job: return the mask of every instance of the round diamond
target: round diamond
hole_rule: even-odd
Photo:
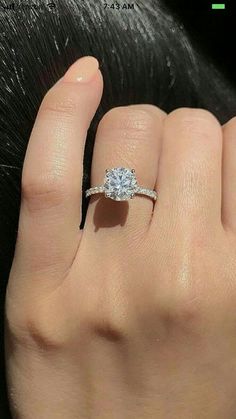
[[[137,187],[137,182],[135,174],[131,169],[124,168],[120,167],[121,168],[113,168],[106,171],[106,175],[104,181],[104,188],[105,196],[117,201],[121,201],[133,198],[133,196]]]

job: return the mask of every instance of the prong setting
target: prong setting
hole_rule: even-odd
[[[104,189],[111,199],[118,201],[125,201],[129,199],[134,195],[137,184],[136,178],[133,170],[134,170],[122,167],[117,167],[109,170],[109,173],[106,172],[106,175],[104,181]]]
[[[104,181],[103,185],[91,187],[91,188],[85,191],[86,197],[99,193],[104,193],[105,197],[113,200],[120,201],[125,201],[135,198],[133,197],[137,194],[145,195],[151,198],[155,201],[157,200],[157,191],[153,190],[139,186],[136,178],[135,169],[131,169],[122,167],[117,167],[115,168],[105,169]]]

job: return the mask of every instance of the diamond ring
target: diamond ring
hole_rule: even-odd
[[[135,171],[136,170],[122,167],[118,167],[116,168],[106,169],[106,172],[104,180],[104,184],[100,186],[96,186],[89,189],[85,192],[87,197],[94,194],[100,193],[104,193],[106,198],[112,199],[116,201],[126,201],[133,198],[135,194],[140,194],[145,195],[151,198],[156,202],[157,196],[157,192],[153,190],[141,187],[138,185],[136,177]]]

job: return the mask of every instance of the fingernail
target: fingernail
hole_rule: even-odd
[[[65,74],[63,78],[63,81],[69,82],[73,82],[86,83],[92,80],[99,68],[99,63],[97,59],[95,57],[91,56],[86,56],[79,59],[73,64],[70,67]]]

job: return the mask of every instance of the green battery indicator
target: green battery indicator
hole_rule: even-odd
[[[225,4],[212,4],[212,9],[216,9],[214,10],[219,9],[225,9]]]

